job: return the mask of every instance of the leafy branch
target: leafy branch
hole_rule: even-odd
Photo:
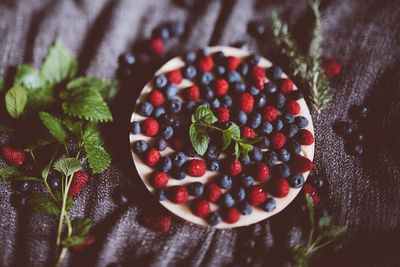
[[[315,220],[314,209],[314,204],[313,200],[310,195],[307,194],[306,197],[307,206],[309,214],[309,218],[311,227],[306,247],[299,244],[292,246],[291,249],[296,266],[304,267],[308,266],[308,260],[309,255],[318,250],[338,240],[341,236],[346,230],[346,227],[331,228],[332,222],[332,216],[326,216],[319,218],[317,224]]]
[[[189,131],[190,139],[194,149],[201,155],[203,156],[207,150],[210,140],[207,130],[214,130],[218,131],[222,133],[222,150],[226,150],[234,139],[235,143],[235,150],[236,160],[238,160],[240,153],[243,153],[243,157],[246,158],[249,152],[253,149],[253,145],[261,140],[261,137],[249,138],[240,138],[240,130],[239,126],[233,124],[229,128],[225,129],[219,128],[211,124],[215,124],[218,120],[211,110],[204,105],[200,105],[192,115],[191,120],[192,122],[190,126]]]
[[[323,32],[322,33],[321,16],[319,9],[319,0],[315,1],[311,1],[310,5],[313,11],[315,18],[315,26],[313,32],[313,37],[310,46],[308,56],[302,55],[294,39],[288,30],[288,26],[279,19],[276,13],[272,13],[270,19],[274,29],[273,34],[274,32],[275,41],[281,52],[289,61],[289,68],[300,81],[302,86],[308,88],[311,102],[314,109],[319,113],[326,108],[331,98],[330,92],[331,90],[328,79],[325,77],[322,65],[322,49],[321,45]]]

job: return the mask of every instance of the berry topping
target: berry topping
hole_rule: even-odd
[[[169,82],[177,85],[181,83],[182,81],[182,75],[180,70],[179,69],[175,69],[177,70],[174,70],[168,73],[167,76]]]
[[[311,132],[305,129],[301,129],[297,134],[296,137],[302,146],[303,145],[310,145],[314,143],[314,138]]]
[[[255,133],[253,129],[249,127],[245,126],[247,127],[243,127],[241,131],[241,135],[242,137],[253,138],[255,137]]]
[[[209,184],[207,187],[206,196],[207,200],[211,202],[216,202],[221,195],[222,194],[221,190],[220,186],[219,188],[216,184]]]
[[[222,221],[221,217],[217,211],[213,212],[211,212],[207,217],[207,221],[210,225],[214,226],[218,224]]]
[[[286,79],[281,79],[280,84],[280,92],[285,95],[286,95],[293,90],[293,81],[290,79],[288,79],[284,78]]]
[[[266,195],[262,188],[258,186],[253,186],[250,191],[249,196],[249,203],[253,206],[257,206],[264,202],[266,198]]]
[[[293,100],[289,100],[291,101],[286,102],[286,109],[288,113],[292,115],[296,115],[299,114],[300,110],[300,106],[297,101]]]
[[[187,170],[188,175],[195,177],[200,177],[204,175],[206,171],[206,163],[202,160],[198,159],[194,159],[192,160],[191,160],[188,167],[188,172]]]
[[[203,72],[207,72],[211,71],[214,65],[214,63],[212,57],[208,56],[203,56],[205,57],[200,58],[198,64],[198,68]]]
[[[254,104],[254,100],[253,96],[249,93],[243,93],[240,99],[240,109],[244,112],[248,113],[252,111],[253,109]]]
[[[233,159],[229,165],[229,174],[233,176],[235,176],[241,173],[242,171],[242,166],[240,162],[240,161],[234,159],[234,161]]]
[[[219,79],[216,81],[215,88],[216,95],[221,96],[226,95],[228,91],[229,87],[229,85],[227,81],[223,79]]]
[[[158,150],[154,149],[152,149],[148,151],[146,157],[146,163],[148,166],[152,166],[156,165],[159,160],[161,156]]]
[[[263,115],[263,120],[267,122],[271,122],[275,120],[277,116],[277,110],[272,106],[267,106],[264,108]]]
[[[223,218],[226,222],[231,224],[236,222],[238,221],[240,217],[240,213],[239,212],[235,207],[232,207],[225,210],[224,210],[223,214]]]
[[[152,185],[156,188],[162,188],[166,186],[168,182],[168,176],[163,172],[157,172],[153,175],[152,180]]]
[[[264,84],[266,76],[265,70],[258,66],[254,66],[252,70],[253,77],[256,83],[257,87],[259,90],[263,90],[264,88]]]
[[[290,165],[294,171],[303,173],[311,170],[314,166],[314,165],[309,159],[302,156],[298,154],[297,154],[293,156],[290,162]]]
[[[182,186],[172,186],[169,193],[169,197],[171,201],[177,204],[180,204],[186,202],[188,198],[188,192],[186,188]]]
[[[157,121],[151,118],[147,118],[143,123],[142,127],[144,135],[149,136],[153,136],[157,134],[159,130],[159,125]]]
[[[305,184],[303,188],[304,188],[304,194],[306,195],[308,194],[312,198],[315,205],[319,203],[320,199],[320,198],[317,192],[313,186],[309,184]]]
[[[283,147],[284,146],[286,142],[286,138],[285,135],[280,132],[276,132],[272,135],[271,142],[272,140],[272,145],[275,149],[279,149]]]
[[[190,87],[186,90],[186,95],[188,100],[191,101],[196,101],[198,100],[200,96],[200,92],[199,88],[195,85],[194,85]]]
[[[268,179],[269,177],[269,171],[268,167],[264,163],[258,162],[255,166],[255,179],[258,181],[264,181]]]
[[[204,185],[202,183],[198,182],[194,182],[188,185],[188,190],[189,194],[196,197],[201,197],[199,196],[203,195],[204,189]]]
[[[206,217],[210,212],[210,205],[208,201],[204,199],[197,199],[193,201],[191,206],[193,213],[197,216],[201,218]]]
[[[233,56],[229,56],[228,58],[227,56],[227,68],[230,70],[236,70],[240,64],[240,59],[237,59],[239,58]]]
[[[221,107],[217,109],[217,114],[218,122],[223,123],[228,122],[230,117],[229,110],[229,109],[225,107]]]
[[[270,193],[276,197],[281,198],[285,197],[288,195],[290,188],[289,184],[286,179],[282,178],[277,179],[273,180],[272,179],[270,186],[269,184],[270,192]]]
[[[163,95],[160,91],[156,90],[155,90],[151,92],[149,98],[150,103],[155,107],[158,107],[164,104],[165,99]]]

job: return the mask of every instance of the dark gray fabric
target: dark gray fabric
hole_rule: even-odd
[[[329,188],[320,194],[334,217],[335,224],[348,226],[348,230],[343,241],[343,249],[335,254],[331,246],[314,258],[315,266],[339,265],[348,266],[395,266],[399,263],[400,187],[399,149],[400,107],[399,74],[400,68],[400,29],[398,24],[400,7],[397,1],[339,1],[323,1],[324,52],[328,56],[338,59],[342,67],[342,74],[332,80],[333,98],[330,107],[319,115],[313,114],[316,133],[315,173],[324,176]],[[69,0],[61,1],[3,0],[0,4],[0,75],[8,77],[17,63],[26,62],[38,67],[52,42],[58,38],[78,56],[81,73],[115,79],[118,55],[150,36],[153,28],[163,22],[174,20],[184,21],[188,29],[182,39],[169,41],[165,50],[175,53],[211,45],[228,45],[237,41],[246,41],[250,50],[257,51],[279,64],[284,63],[273,44],[271,30],[267,32],[266,39],[258,42],[247,35],[248,21],[258,20],[266,22],[270,12],[274,10],[286,21],[303,49],[307,47],[313,23],[312,15],[307,0],[271,1],[253,0],[202,0],[190,9],[185,9],[170,1],[132,0]],[[86,216],[93,218],[95,223],[94,232],[98,239],[95,245],[80,253],[68,252],[63,266],[106,266],[112,262],[125,262],[129,266],[223,266],[232,262],[241,251],[235,250],[246,236],[247,229],[213,230],[189,225],[174,217],[170,232],[165,234],[151,231],[141,225],[138,219],[142,211],[154,208],[157,204],[144,189],[130,160],[127,121],[140,88],[162,62],[157,60],[148,66],[142,66],[136,70],[136,76],[125,85],[113,108],[116,121],[107,131],[110,148],[113,152],[113,161],[110,168],[101,175],[93,175],[84,191],[78,195],[71,211],[71,218]],[[17,211],[10,204],[11,189],[9,183],[0,181],[0,266],[52,266],[59,253],[54,245],[57,223],[56,217]],[[299,199],[280,214],[262,223],[263,235],[256,251],[256,265],[280,266],[288,259],[288,246],[305,239],[308,229]],[[371,106],[373,114],[363,127],[371,140],[366,147],[366,156],[361,160],[345,153],[343,140],[332,132],[333,121],[346,119],[349,106],[365,102]],[[129,207],[120,208],[112,201],[112,194],[118,185],[130,190],[133,200]],[[7,142],[4,135],[1,143]]]

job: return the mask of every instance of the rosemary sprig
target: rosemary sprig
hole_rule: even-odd
[[[331,99],[329,82],[324,75],[324,71],[322,67],[322,49],[321,45],[322,39],[322,34],[321,15],[319,9],[319,1],[311,1],[310,5],[313,11],[315,18],[315,26],[313,32],[313,38],[310,45],[308,56],[302,55],[294,39],[288,30],[288,26],[279,19],[276,13],[272,13],[271,18],[271,23],[273,24],[275,41],[281,52],[289,60],[289,68],[300,81],[302,86],[306,87],[309,91],[310,101],[314,109],[319,113],[326,107]]]

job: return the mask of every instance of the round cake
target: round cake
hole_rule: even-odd
[[[302,94],[282,70],[266,59],[241,49],[230,47],[219,46],[208,48],[171,59],[156,72],[153,79],[145,85],[138,98],[130,120],[132,129],[129,135],[133,161],[144,184],[162,205],[174,214],[191,223],[219,228],[228,228],[246,226],[263,220],[281,211],[290,204],[300,191],[313,165],[314,143],[314,131],[310,113]],[[205,127],[191,126],[202,113],[209,116]],[[195,144],[198,132],[192,133],[192,127],[203,133],[200,144]],[[224,140],[228,134],[230,142]],[[241,131],[233,134],[234,129]],[[205,152],[202,156],[197,152]]]

